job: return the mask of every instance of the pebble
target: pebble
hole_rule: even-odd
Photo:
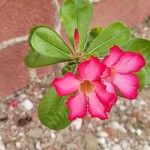
[[[138,136],[141,136],[142,134],[142,130],[141,129],[137,129],[136,132]]]
[[[72,130],[73,129],[80,130],[82,126],[82,119],[78,118],[76,120],[71,123]]]
[[[106,132],[102,131],[99,133],[98,132],[98,136],[103,137],[108,137],[109,136]]]
[[[143,145],[145,146],[141,149],[144,150],[150,150],[150,146],[148,145]]]
[[[78,150],[78,146],[77,145],[73,143],[69,143],[68,145],[67,143],[67,150]]]
[[[126,109],[127,108],[123,105],[120,105],[119,107],[120,111],[125,111]]]
[[[96,150],[98,148],[98,144],[96,138],[93,134],[89,133],[87,135],[86,133],[85,140],[85,150]]]
[[[33,104],[29,99],[27,99],[25,100],[20,104],[27,110],[31,110],[33,108]]]
[[[121,145],[123,149],[123,150],[127,150],[130,149],[129,146],[130,145],[129,141],[123,140],[121,143]]]
[[[18,99],[21,101],[27,98],[27,95],[26,94],[22,94],[20,95],[19,95]]]
[[[34,128],[36,129],[32,129],[27,132],[27,135],[33,138],[40,138],[43,133],[42,129],[38,128]]]
[[[20,142],[16,142],[16,146],[19,148],[21,148],[21,143]]]
[[[117,129],[125,133],[127,133],[126,129],[121,125],[117,122],[115,121],[113,122],[112,123],[112,127],[115,129]]]
[[[57,134],[56,141],[57,143],[62,144],[64,143],[64,139],[62,135],[61,134]]]
[[[6,149],[1,137],[0,138],[0,150],[6,150]]]
[[[121,146],[118,144],[117,144],[113,146],[111,150],[122,150]]]
[[[105,145],[106,143],[106,139],[103,137],[100,138],[96,141],[100,144]]]
[[[38,140],[36,143],[36,150],[42,150],[41,145],[41,144]]]
[[[54,139],[56,138],[56,134],[54,132],[50,132],[50,136]]]

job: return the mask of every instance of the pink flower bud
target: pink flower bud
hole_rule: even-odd
[[[80,37],[78,29],[76,28],[74,32],[74,41],[76,46],[78,46],[80,39]]]

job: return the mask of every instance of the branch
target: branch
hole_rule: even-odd
[[[28,35],[23,36],[17,37],[7,40],[8,41],[2,41],[0,44],[0,51],[7,48],[14,46],[14,45],[23,43],[27,42],[28,38]]]
[[[58,0],[53,0],[51,1],[56,11],[55,12],[55,30],[60,36],[61,32],[61,24],[59,16],[60,6]],[[60,75],[58,70],[60,70],[61,66],[61,64],[57,64],[52,66],[53,67],[54,75],[56,76]]]
[[[59,35],[61,32],[61,24],[59,16],[60,6],[58,0],[52,0],[52,3],[56,11],[55,12],[55,30]]]

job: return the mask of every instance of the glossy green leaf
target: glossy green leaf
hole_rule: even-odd
[[[150,66],[146,65],[141,71],[137,73],[138,76],[140,80],[140,85],[142,88],[145,87],[149,87],[150,85]]]
[[[61,71],[64,76],[67,72],[72,72],[72,74],[75,70],[77,66],[77,64],[73,62],[69,62],[68,64],[63,67]]]
[[[51,129],[58,130],[62,129],[66,127],[70,124],[70,121],[68,119],[68,109],[66,107],[66,103],[67,97],[61,97],[57,95],[56,91],[52,88],[44,95],[44,96],[41,101],[38,108],[38,115],[41,122],[46,126]]]
[[[65,31],[72,45],[74,45],[74,39],[73,37],[75,28],[78,28],[80,36],[80,49],[82,50],[84,46],[87,36],[88,27],[89,27],[92,17],[92,4],[90,0],[64,0],[64,2],[62,6],[61,7],[60,13],[61,15],[61,20],[63,24]]]
[[[47,27],[42,26],[38,26],[33,28],[29,37],[29,41],[30,45],[35,51],[44,56],[49,57],[50,57],[50,59],[56,60],[56,63],[71,60],[70,51],[70,50],[63,40],[60,37],[56,32],[51,29]]]
[[[87,39],[87,44],[85,44],[85,48],[84,49],[86,50],[95,38],[102,32],[102,28],[100,27],[96,27],[91,30]]]
[[[139,72],[137,74],[140,80],[140,83],[142,87],[149,86],[150,86],[150,41],[144,39],[138,38],[132,38],[128,43],[123,46],[124,49],[126,50],[130,50],[132,51],[141,53],[144,57],[146,61],[146,66]]]
[[[34,50],[33,49],[32,47],[25,59],[25,63],[28,67],[33,68],[44,66],[49,65],[60,63],[60,60],[58,59],[53,58],[55,57],[48,57],[41,54]]]
[[[87,57],[88,56],[92,54],[96,55],[100,57],[102,57],[108,53],[111,46],[112,47],[114,45],[122,45],[122,44],[127,42],[129,40],[130,36],[130,30],[126,26],[119,22],[116,22],[103,29],[103,31],[98,35],[96,39],[93,40],[93,41],[88,48],[86,52]]]

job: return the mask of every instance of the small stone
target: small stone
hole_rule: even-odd
[[[120,105],[119,107],[120,111],[125,111],[126,109],[127,108],[123,105]]]
[[[103,137],[100,138],[96,141],[100,144],[105,145],[106,143],[106,139]]]
[[[85,136],[85,150],[97,150],[98,146],[98,144],[96,138],[93,134],[89,133]]]
[[[73,129],[80,130],[82,126],[82,119],[78,118],[76,120],[72,122],[71,126]]]
[[[72,143],[68,144],[67,145],[67,150],[77,150],[78,148],[78,146],[76,144]]]
[[[38,150],[42,150],[41,145],[41,144],[38,140],[36,143],[36,149]]]
[[[129,128],[132,133],[136,133],[135,127],[134,129],[132,126],[130,127]]]
[[[142,130],[141,129],[137,129],[136,132],[138,136],[141,136],[142,134]]]
[[[20,132],[18,135],[18,136],[23,137],[24,136],[24,132]]]
[[[57,143],[62,144],[64,143],[64,139],[62,135],[61,134],[57,134],[56,141]]]
[[[100,137],[108,137],[109,136],[106,132],[102,131],[98,134]]]
[[[20,104],[27,110],[31,110],[33,108],[33,104],[29,99],[27,99],[25,100]]]
[[[148,145],[143,145],[145,146],[141,149],[144,150],[150,150],[150,146]]]
[[[111,150],[122,150],[121,146],[118,144],[117,144],[113,146]]]
[[[127,133],[126,129],[121,125],[117,122],[115,120],[113,123],[112,121],[112,126],[113,128],[121,131],[125,133]]]
[[[54,132],[50,132],[50,136],[54,139],[56,138],[56,134]]]
[[[124,140],[121,142],[121,145],[123,149],[123,150],[127,150],[130,149],[129,146],[130,143],[128,141]]]
[[[20,142],[16,142],[16,146],[19,148],[21,148],[21,143]]]
[[[88,128],[92,129],[93,128],[93,124],[91,123],[89,123],[88,126]]]
[[[1,137],[0,138],[0,150],[5,150],[6,149]]]
[[[27,95],[26,94],[22,94],[20,95],[19,95],[18,99],[21,101],[27,98]]]
[[[38,128],[34,128],[36,129],[29,130],[27,133],[27,135],[33,138],[40,138],[43,133],[42,129]]]

